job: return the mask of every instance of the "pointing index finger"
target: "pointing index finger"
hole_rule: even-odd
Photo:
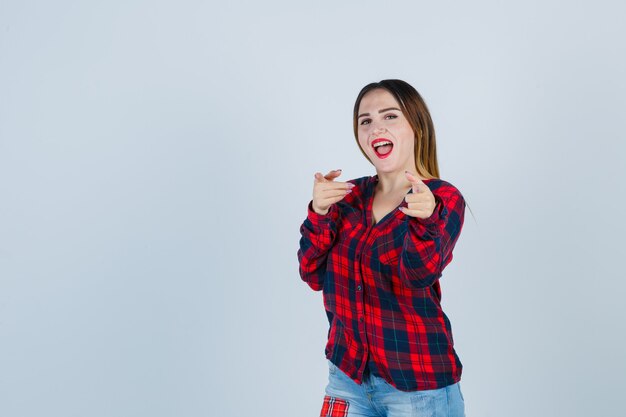
[[[405,173],[412,185],[412,189],[413,193],[418,193],[423,191],[425,190],[421,187],[426,185],[425,184],[425,183],[417,176],[413,174],[407,170],[405,170]]]
[[[323,177],[325,178],[330,181],[331,181],[335,178],[341,175],[341,169],[337,169],[331,171]]]

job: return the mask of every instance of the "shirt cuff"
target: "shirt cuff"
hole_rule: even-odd
[[[312,199],[308,205],[308,212],[307,217],[315,227],[323,223],[331,221],[336,219],[337,215],[337,209],[334,204],[331,205],[328,212],[324,215],[319,214],[314,211],[312,205]]]

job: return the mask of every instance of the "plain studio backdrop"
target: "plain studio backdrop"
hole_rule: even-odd
[[[0,416],[318,416],[328,375],[324,349],[328,327],[320,292],[311,291],[298,274],[299,229],[312,196],[313,174],[343,168],[342,181],[376,173],[358,150],[352,131],[352,107],[359,90],[369,82],[395,77],[411,83],[424,96],[435,122],[441,177],[461,189],[470,207],[452,261],[441,277],[444,310],[451,319],[457,351],[464,366],[462,384],[468,416],[620,416],[626,382],[624,281],[625,231],[626,31],[623,2],[526,1],[522,2],[291,2],[108,1],[0,1]]]

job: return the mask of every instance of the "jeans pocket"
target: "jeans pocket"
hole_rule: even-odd
[[[434,416],[436,412],[437,408],[437,402],[441,400],[441,396],[436,396],[431,393],[417,391],[411,395],[411,399],[412,409],[415,415],[424,416]]]

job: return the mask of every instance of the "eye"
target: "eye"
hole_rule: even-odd
[[[360,122],[360,125],[370,124],[369,123],[372,120],[368,119],[364,119]],[[391,119],[396,119],[398,116],[394,114],[388,114],[384,116],[384,118],[391,117]],[[369,122],[368,123],[364,123],[367,122]]]

